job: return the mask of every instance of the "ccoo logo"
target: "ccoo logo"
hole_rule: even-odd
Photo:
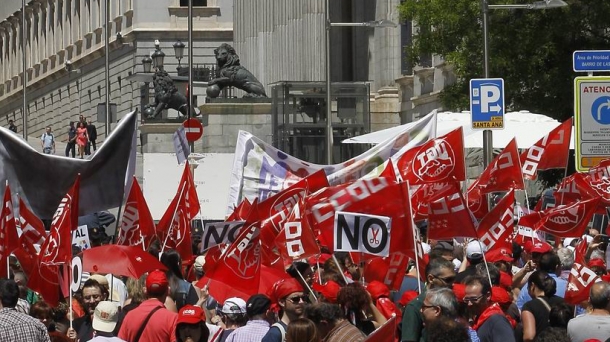
[[[455,165],[456,156],[452,148],[447,141],[439,138],[433,146],[421,151],[415,155],[412,164],[412,169],[415,176],[422,181],[427,182],[439,182],[445,180],[451,173]]]
[[[580,224],[583,219],[585,215],[585,205],[575,205],[577,206],[568,207],[564,209],[558,209],[548,217],[546,221],[543,225],[548,232],[558,234],[564,233],[568,232],[576,226]]]

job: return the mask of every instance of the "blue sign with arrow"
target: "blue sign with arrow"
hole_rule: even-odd
[[[488,79],[470,79],[470,109],[472,120],[472,129],[504,129],[504,115],[505,111],[504,94],[504,80],[500,78]]]

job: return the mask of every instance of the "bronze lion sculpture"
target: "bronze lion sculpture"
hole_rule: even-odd
[[[267,97],[263,86],[253,74],[244,67],[240,65],[239,57],[236,53],[235,49],[229,44],[223,43],[214,51],[218,69],[218,77],[208,82],[208,87],[206,91],[208,97],[213,98],[217,97],[222,89],[226,87],[235,87],[248,93],[243,97]]]

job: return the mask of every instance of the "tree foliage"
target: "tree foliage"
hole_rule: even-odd
[[[507,110],[527,110],[548,115],[561,121],[573,116],[573,78],[579,75],[572,71],[572,55],[575,50],[609,49],[610,42],[610,1],[594,0],[566,0],[568,7],[540,10],[514,9],[488,9],[489,77],[502,77],[505,81],[505,87]],[[483,37],[481,0],[405,0],[399,7],[401,19],[417,23],[418,29],[411,45],[406,48],[410,63],[414,66],[422,55],[431,53],[440,55],[453,66],[458,79],[455,84],[444,89],[441,98],[444,108],[451,110],[461,110],[469,108],[468,84],[470,79],[483,77]],[[535,0],[489,0],[490,5],[531,3]]]

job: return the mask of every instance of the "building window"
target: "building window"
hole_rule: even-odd
[[[207,6],[207,0],[192,0],[192,3],[194,7],[203,7]],[[188,7],[188,4],[189,0],[180,0],[180,6],[183,7]]]

